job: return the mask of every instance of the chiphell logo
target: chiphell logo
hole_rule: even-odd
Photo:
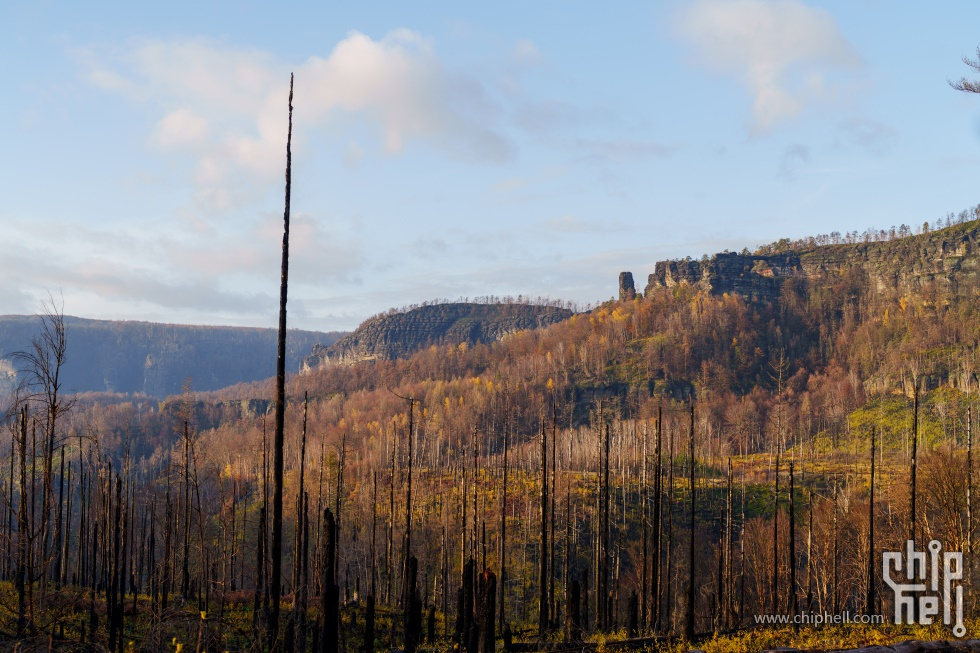
[[[894,623],[899,624],[910,624],[931,625],[942,609],[943,624],[953,625],[953,634],[957,637],[962,637],[967,633],[963,623],[963,554],[959,552],[942,552],[942,544],[937,540],[930,540],[927,551],[916,551],[914,540],[907,540],[905,552],[883,552],[883,581],[894,591]]]

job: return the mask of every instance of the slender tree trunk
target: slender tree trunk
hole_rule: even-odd
[[[790,577],[788,602],[789,612],[792,617],[796,616],[799,612],[796,570],[797,572],[796,539],[795,502],[795,495],[794,462],[791,460],[789,464],[789,472],[790,476],[789,483],[789,569]],[[794,629],[798,631],[798,624],[794,622]]]
[[[55,557],[55,562],[54,569],[55,575],[56,589],[60,591],[62,583],[64,562],[63,549],[64,527],[63,528],[64,510],[65,488],[65,453],[64,446],[61,447],[59,482],[59,492],[56,523],[54,553]]]
[[[919,395],[918,382],[916,378],[914,385],[913,421],[912,428],[912,450],[910,470],[910,500],[909,533],[908,539],[915,541],[917,513],[916,510],[917,486],[917,460],[918,438],[918,413]]]
[[[494,618],[494,598],[496,594],[496,577],[488,568],[479,576],[479,607],[478,611],[479,637],[478,653],[495,653]]]
[[[543,640],[548,629],[549,618],[548,575],[548,509],[549,505],[548,490],[548,471],[546,430],[542,421],[541,432],[541,447],[540,451],[541,459],[541,515],[539,593],[539,637]]]
[[[674,599],[675,587],[673,580],[673,515],[674,493],[674,471],[675,463],[674,438],[672,433],[669,442],[669,456],[670,465],[668,471],[668,494],[666,499],[667,515],[667,544],[666,559],[665,582],[666,604],[665,609],[666,631],[670,632],[673,628],[674,624],[673,610],[675,603]]]
[[[662,456],[663,452],[662,443],[663,434],[662,425],[662,413],[663,407],[662,403],[658,405],[656,455],[654,498],[653,535],[651,558],[653,562],[653,568],[651,580],[652,592],[653,629],[655,633],[660,633],[662,624],[662,592],[661,573],[662,569],[661,558],[662,533],[663,529],[662,509],[663,499],[663,463]]]
[[[17,634],[19,638],[24,638],[28,635],[29,621],[27,610],[26,584],[29,571],[27,563],[29,552],[29,542],[28,533],[29,523],[27,495],[26,465],[27,421],[27,409],[23,408],[20,415],[20,437],[18,442],[19,450],[19,487],[18,514],[18,546],[17,567],[15,581],[17,596]]]
[[[107,617],[109,621],[109,651],[116,651],[121,637],[120,629],[121,613],[118,607],[119,599],[119,584],[122,562],[120,553],[122,522],[122,483],[120,478],[117,474],[116,481],[116,492],[113,543],[113,556],[111,564],[109,590],[109,599],[107,607]]]
[[[336,653],[339,649],[339,588],[336,583],[335,561],[336,557],[336,527],[333,515],[329,509],[325,509],[323,522],[324,534],[322,540],[321,561],[321,571],[322,575],[321,586],[321,616],[320,653]]]
[[[974,535],[974,523],[972,503],[973,470],[972,457],[973,440],[972,429],[972,401],[968,404],[967,421],[967,476],[966,493],[967,515],[967,549],[968,553],[967,580],[968,587],[972,587],[973,583],[974,553],[973,537]]]
[[[265,507],[261,507],[260,512],[258,534],[256,548],[256,587],[253,598],[252,623],[253,636],[258,637],[258,620],[260,609],[260,604],[263,594],[263,583],[264,575],[262,571],[265,565],[264,558],[264,547],[266,527],[266,516]]]
[[[269,639],[273,652],[281,650],[278,636],[279,628],[282,571],[282,536],[284,437],[286,334],[290,209],[291,177],[291,154],[293,79],[291,74],[288,106],[289,110],[289,119],[285,181],[284,230],[283,234],[278,339],[276,387],[275,426],[273,465],[273,514],[271,558],[272,568],[270,587],[272,598],[270,621],[268,625]]]
[[[503,448],[503,462],[501,486],[500,537],[500,569],[501,573],[500,586],[499,626],[502,632],[505,625],[505,596],[506,574],[506,545],[507,539],[506,522],[508,470],[508,442],[509,420],[504,429]],[[494,604],[491,599],[488,604]],[[484,569],[486,567],[484,559]]]
[[[875,490],[876,478],[875,474],[876,442],[876,431],[872,426],[871,437],[870,466],[870,488],[868,525],[869,541],[867,575],[867,594],[865,608],[865,615],[876,614],[876,588],[875,571],[876,567],[875,548]]]
[[[690,404],[689,460],[690,472],[689,484],[690,500],[690,529],[688,558],[689,570],[687,615],[685,630],[685,636],[688,642],[693,640],[695,633],[695,624],[696,608],[695,604],[696,594],[695,555],[696,508],[695,491],[695,453],[694,440],[695,436],[694,425],[695,411],[693,398]]]
[[[190,501],[190,451],[188,425],[185,419],[183,432],[184,444],[184,505],[184,522],[182,526],[183,534],[183,551],[181,593],[183,598],[187,600],[189,596],[189,537],[191,513]]]
[[[772,555],[773,563],[771,577],[770,599],[771,613],[777,613],[779,603],[778,599],[779,565],[779,548],[778,544],[779,538],[779,479],[780,457],[780,446],[778,441],[776,445],[775,466],[774,474],[775,474],[773,501],[773,538]]]
[[[555,403],[553,400],[552,423],[551,456],[551,482],[550,529],[550,585],[549,589],[550,607],[549,614],[553,628],[557,628],[557,609],[555,585],[556,581],[556,537],[555,533],[556,523],[557,466],[556,450],[557,434],[557,412]]]

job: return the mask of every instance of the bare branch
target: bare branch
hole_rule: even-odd
[[[962,92],[980,93],[980,81],[973,81],[963,77],[957,81],[947,80],[951,87]],[[971,59],[965,55],[962,59],[963,63],[976,72],[980,72],[980,46],[977,49],[977,59]]]

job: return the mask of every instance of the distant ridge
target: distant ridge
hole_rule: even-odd
[[[304,372],[333,364],[345,364],[363,360],[400,358],[432,345],[490,343],[516,331],[540,328],[568,319],[574,313],[570,309],[555,305],[527,303],[488,303],[448,302],[421,306],[404,312],[384,314],[367,320],[354,331],[331,345],[317,344],[302,364]]]
[[[140,393],[159,398],[180,392],[186,378],[191,378],[191,389],[197,391],[215,390],[239,383],[261,380],[275,375],[276,330],[262,328],[180,325],[145,322],[96,320],[65,316],[67,329],[67,361],[63,369],[63,391],[71,393],[97,392]],[[26,349],[40,328],[37,316],[0,315],[0,392],[8,392],[17,381],[15,366],[8,358],[11,353]],[[303,356],[316,343],[332,343],[345,334],[289,330],[287,342],[287,370],[297,372]]]
[[[864,275],[875,289],[902,295],[920,292],[932,286],[955,295],[964,287],[971,294],[980,282],[980,220],[972,220],[919,234],[880,240],[819,245],[781,241],[765,247],[755,253],[720,253],[702,260],[682,259],[657,262],[643,293],[648,294],[655,289],[686,283],[715,295],[734,294],[755,301],[778,301],[784,283],[791,278],[811,284],[853,273]],[[620,299],[629,298],[634,291],[632,275],[624,272],[620,277]]]

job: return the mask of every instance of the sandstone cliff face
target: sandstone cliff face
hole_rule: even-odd
[[[307,371],[334,364],[350,364],[361,360],[388,359],[403,357],[432,345],[490,343],[516,331],[539,328],[564,320],[572,315],[572,311],[563,308],[522,304],[447,303],[425,306],[402,313],[381,316],[370,319],[356,330],[330,346],[316,345],[304,360],[302,370]]]
[[[821,246],[808,250],[765,255],[722,253],[706,260],[679,260],[658,262],[649,277],[645,291],[687,283],[713,294],[737,294],[753,301],[776,301],[783,283],[787,278],[801,278],[814,281],[857,270],[866,275],[871,286],[880,292],[917,293],[935,283],[956,294],[962,288],[974,288],[980,279],[980,221],[974,221],[927,233],[891,241]]]
[[[634,280],[631,272],[626,271],[621,273],[620,272],[619,285],[619,297],[620,301],[632,301],[636,296]]]

